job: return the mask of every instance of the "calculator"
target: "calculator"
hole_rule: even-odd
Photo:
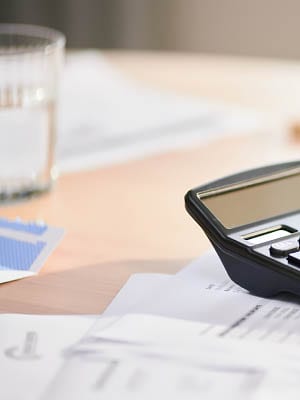
[[[211,242],[223,264],[230,278],[236,283],[254,294],[265,297],[269,297],[282,292],[289,292],[300,296],[300,249],[299,245],[300,233],[300,161],[272,165],[250,170],[226,177],[189,190],[185,196],[185,203],[186,209],[191,216],[201,227]]]

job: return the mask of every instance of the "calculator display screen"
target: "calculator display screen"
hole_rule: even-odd
[[[226,228],[233,228],[296,211],[300,209],[300,174],[295,174],[278,179],[236,189],[201,197],[200,195],[201,200],[204,204]]]

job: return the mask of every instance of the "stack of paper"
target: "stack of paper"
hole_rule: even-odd
[[[48,316],[34,315],[2,314],[0,317],[0,355],[1,375],[0,398],[4,400],[35,400],[40,398],[51,380],[64,361],[62,353],[66,348],[80,339],[86,332],[94,320],[94,317],[82,316]]]
[[[300,306],[298,300],[292,297],[265,299],[253,296],[230,281],[215,253],[209,253],[189,265],[174,276],[159,274],[136,274],[131,277],[104,313],[94,321],[96,317],[62,317],[2,316],[4,329],[0,333],[2,364],[5,376],[0,393],[7,399],[23,398],[48,400],[63,399],[129,399],[136,398],[151,399],[156,398],[191,399],[217,399],[221,396],[227,399],[267,399],[298,398],[300,389],[298,374],[300,366],[299,348],[300,344]],[[34,389],[29,389],[34,382]]]
[[[132,276],[101,317],[79,343],[65,353],[65,362],[45,391],[43,400],[62,399],[68,396],[75,400],[105,398],[113,399],[152,398],[196,399],[203,396],[207,399],[216,399],[222,396],[227,399],[259,399],[288,397],[297,398],[300,388],[298,377],[300,358],[297,351],[300,345],[299,321],[300,307],[294,298],[270,300],[255,297],[233,284],[227,276],[220,262],[214,253],[209,253],[173,276],[158,274],[137,274]]]
[[[294,344],[300,345],[300,307],[299,300],[291,295],[286,295],[280,298],[272,299],[266,299],[254,296],[233,283],[227,275],[224,268],[215,253],[209,253],[189,265],[174,276],[149,274],[134,274],[106,310],[103,316],[125,315],[129,313],[149,314],[200,322],[202,327],[196,334],[201,336],[219,338],[223,340],[237,338],[241,341]],[[138,294],[143,292],[142,297]]]

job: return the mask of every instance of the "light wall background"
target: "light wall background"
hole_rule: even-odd
[[[61,30],[67,35],[68,47],[75,48],[84,47],[138,49],[200,52],[300,59],[300,0],[254,0],[250,1],[236,0],[0,0],[0,22],[18,22],[45,25]]]

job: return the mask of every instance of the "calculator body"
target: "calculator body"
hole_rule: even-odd
[[[300,231],[300,162],[296,161],[282,164],[278,164],[238,173],[190,190],[185,197],[185,205],[188,212],[201,227],[213,245],[229,276],[235,283],[255,294],[260,296],[269,297],[281,292],[288,292],[300,295],[300,251],[299,247]]]

